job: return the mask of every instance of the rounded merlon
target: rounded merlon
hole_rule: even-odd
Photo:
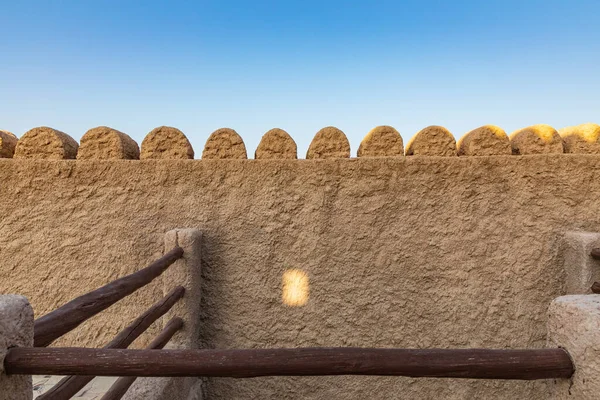
[[[509,135],[512,149],[512,154],[519,155],[557,153],[563,153],[563,146],[562,139],[556,130],[549,125],[543,124],[538,124],[515,131]]]
[[[202,155],[202,159],[247,159],[247,154],[245,145],[242,138],[235,130],[228,128],[220,128],[212,133],[209,137],[205,145]]]
[[[194,151],[187,137],[177,128],[165,126],[160,126],[148,133],[142,142],[141,147],[140,159],[194,159]]]
[[[10,132],[2,130],[0,130],[0,158],[11,158],[13,157],[18,140],[16,136]]]
[[[0,133],[3,133],[13,138],[18,140],[17,136],[11,132],[6,130],[0,130]]]
[[[311,143],[307,152],[306,159],[323,159],[346,158],[350,158],[350,144],[344,132],[335,127],[329,126],[318,131]]]
[[[85,160],[92,159],[139,159],[139,148],[137,143],[130,137],[124,133],[106,126],[101,126],[88,130],[81,139],[77,159]]]
[[[417,155],[430,156],[456,156],[457,154],[456,140],[449,130],[441,126],[428,126],[414,135],[408,143],[406,149],[406,155],[409,156]]]
[[[559,133],[562,138],[565,153],[596,154],[600,154],[600,125],[592,123],[588,123],[579,125],[567,127],[559,130]]]
[[[510,141],[504,130],[497,126],[493,125],[486,125],[470,131],[466,134],[457,142],[458,156],[482,156],[505,155],[512,155],[512,150]]]
[[[25,133],[19,140],[15,149],[14,158],[32,158],[58,160],[59,159],[74,159],[76,158],[79,145],[74,139],[67,134],[49,127],[36,127]]]
[[[362,141],[357,152],[357,157],[396,157],[404,155],[404,150],[402,137],[396,129],[390,126],[383,125],[385,126],[378,126],[369,131]]]
[[[284,130],[277,128],[275,128],[270,130],[263,135],[259,144],[255,152],[255,159],[297,159],[297,145],[291,136]]]

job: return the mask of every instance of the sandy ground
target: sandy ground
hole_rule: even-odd
[[[100,399],[105,392],[110,388],[112,384],[116,381],[117,377],[96,377],[71,399],[90,400],[95,400]],[[34,399],[47,391],[64,377],[62,376],[50,376],[47,375],[43,376],[33,376],[33,381]]]

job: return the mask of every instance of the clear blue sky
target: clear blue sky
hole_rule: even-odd
[[[362,137],[375,125],[392,125],[398,129],[406,141],[425,125],[445,125],[457,138],[469,130],[488,123],[502,126],[507,132],[536,123],[547,123],[557,128],[585,122],[600,122],[600,1],[524,1],[310,1],[83,1],[1,1],[0,6],[0,127],[20,135],[34,126],[47,125],[63,131],[78,139],[90,128],[103,124],[121,130],[140,142],[148,131],[159,125],[177,126],[189,137],[199,158],[208,135],[219,127],[233,127],[244,139],[251,157],[263,133],[276,126],[287,130],[297,142],[301,159],[315,133],[324,126],[335,125],[348,134],[354,156]]]

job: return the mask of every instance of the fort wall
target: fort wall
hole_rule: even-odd
[[[489,147],[480,143],[482,131],[462,145],[465,156],[411,156],[297,160],[288,158],[290,146],[269,145],[269,154],[281,148],[288,159],[245,160],[214,157],[200,160],[178,159],[106,160],[0,159],[0,293],[17,293],[28,297],[37,317],[92,289],[141,268],[162,254],[164,233],[175,228],[199,228],[202,232],[201,344],[209,348],[244,348],[336,346],[427,348],[544,348],[549,302],[565,293],[566,278],[560,247],[566,231],[600,231],[600,154],[547,154],[515,155],[510,146],[497,145],[498,130],[485,128],[496,136]],[[338,399],[445,398],[545,399],[545,382],[486,381],[361,377],[212,379],[206,387],[208,398]],[[154,283],[104,311],[55,344],[100,347],[162,295],[162,282]],[[307,277],[308,301],[292,307],[283,302],[282,279],[288,270],[300,270]],[[342,140],[341,148],[317,143],[312,154],[339,153],[346,148]],[[530,144],[536,129],[520,134],[519,150],[540,148]],[[432,128],[441,151],[447,152],[447,134]],[[371,134],[365,152],[383,148],[372,142],[393,132],[387,129],[386,134]],[[49,131],[61,151],[72,148],[62,135]],[[238,137],[227,131],[229,140],[213,140],[241,148]],[[489,148],[501,148],[504,155],[473,156]],[[156,327],[135,344],[140,347],[159,331]],[[183,148],[178,154],[191,154],[184,140],[174,135]],[[424,147],[411,143],[413,151]],[[212,154],[235,154],[215,150]]]

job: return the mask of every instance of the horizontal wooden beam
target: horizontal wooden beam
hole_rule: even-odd
[[[147,330],[149,326],[171,309],[174,304],[182,297],[185,292],[184,287],[180,286],[170,291],[166,296],[152,306],[118,334],[115,338],[104,347],[107,349],[126,348],[143,333]],[[93,376],[68,376],[63,378],[48,391],[37,397],[37,400],[69,400],[95,377]]]
[[[593,248],[591,252],[591,256],[595,259],[596,259],[600,260],[600,248]]]
[[[369,375],[423,377],[469,378],[478,379],[516,379],[523,380],[561,378],[569,378],[575,371],[567,351],[559,349],[502,350],[493,349],[439,349],[331,348],[261,349],[229,350],[136,350],[68,348],[14,348],[9,350],[5,360],[5,371],[9,374],[122,376],[194,376],[243,378],[265,376]]]
[[[145,349],[162,349],[169,341],[172,337],[183,325],[183,319],[176,317],[169,321],[165,327],[161,332]],[[128,376],[126,377],[121,377],[115,381],[115,382],[100,400],[119,400],[123,397],[130,387],[135,381],[138,378],[134,376]]]
[[[164,272],[168,267],[183,255],[183,248],[176,247],[144,269],[116,280],[100,288],[74,299],[56,310],[35,320],[34,327],[34,347],[46,347],[58,338],[74,329],[86,320],[104,310],[123,298],[149,283]]]

